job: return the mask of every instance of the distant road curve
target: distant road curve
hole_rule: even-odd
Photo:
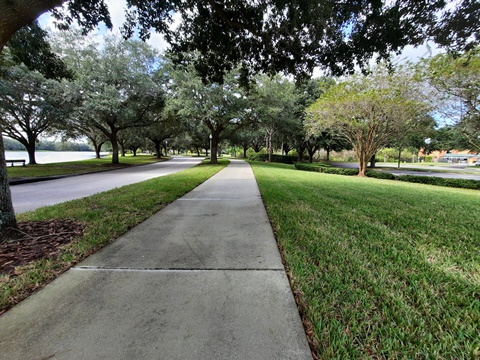
[[[43,206],[56,204],[75,199],[81,198],[119,187],[174,173],[194,166],[202,161],[202,158],[179,157],[179,156],[165,162],[161,162],[109,171],[38,182],[11,186],[14,208],[17,213],[31,211]]]

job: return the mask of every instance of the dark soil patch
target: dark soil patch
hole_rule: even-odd
[[[84,224],[68,219],[52,219],[54,220],[23,222],[19,223],[18,238],[12,241],[8,241],[0,245],[0,273],[15,275],[15,268],[21,265],[25,265],[34,260],[45,258],[55,258],[66,244],[67,245],[77,238],[83,235]]]

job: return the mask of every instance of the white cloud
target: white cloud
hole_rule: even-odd
[[[415,62],[422,58],[428,57],[430,56],[434,56],[444,51],[440,48],[436,46],[438,45],[431,43],[426,43],[419,46],[413,47],[415,46],[406,46],[400,55],[398,55],[395,59],[400,62],[407,61]]]

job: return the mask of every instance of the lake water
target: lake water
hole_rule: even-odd
[[[36,162],[40,164],[54,163],[59,162],[67,162],[83,160],[95,158],[95,151],[39,151],[36,154]],[[25,151],[6,151],[6,160],[15,159],[25,159],[28,165],[28,153]]]

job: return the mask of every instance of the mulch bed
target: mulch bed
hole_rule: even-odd
[[[68,219],[52,219],[54,220],[22,222],[18,223],[18,236],[15,240],[6,242],[0,245],[0,274],[5,274],[16,275],[16,267],[27,264],[32,261],[43,258],[55,258],[66,244],[67,245],[77,238],[83,235],[84,224]]]

